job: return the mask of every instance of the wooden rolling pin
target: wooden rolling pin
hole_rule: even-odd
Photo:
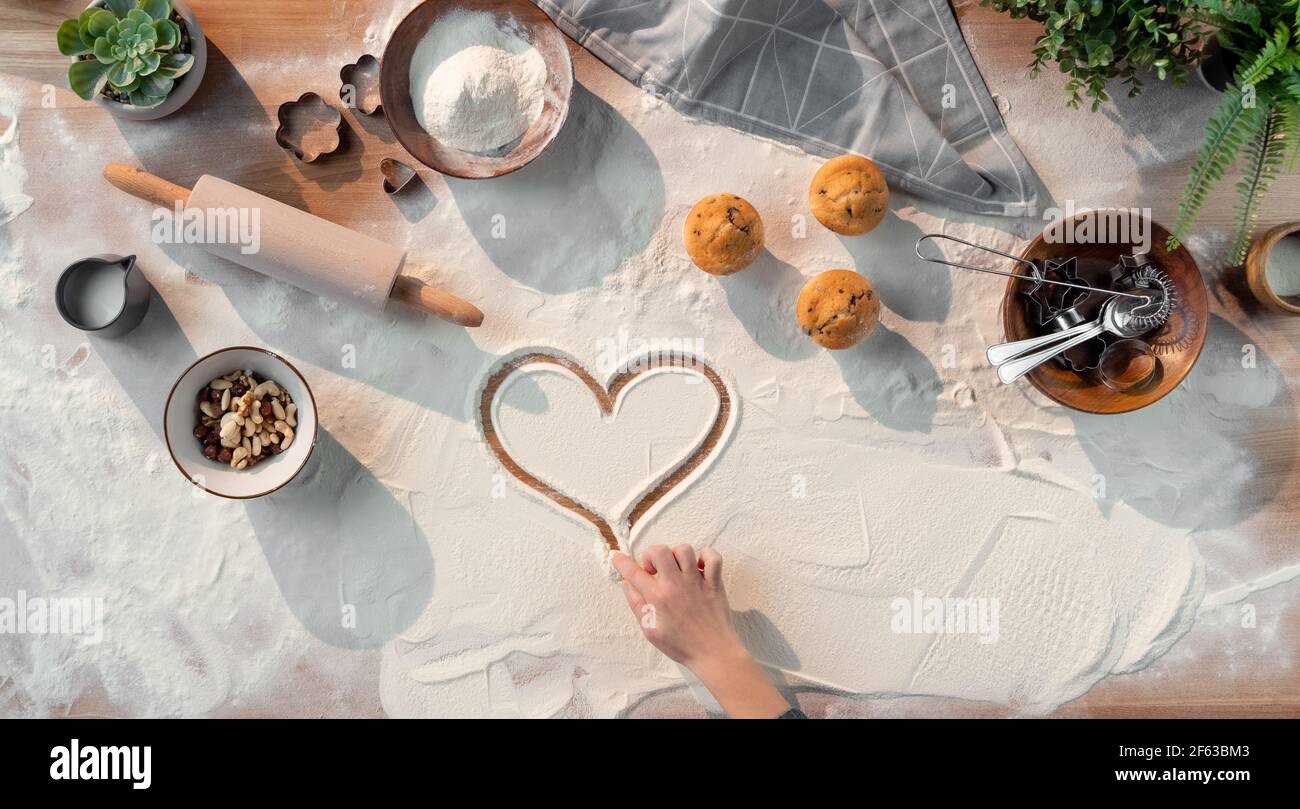
[[[104,177],[119,189],[161,207],[173,209],[178,201],[188,210],[209,211],[235,209],[260,209],[260,250],[246,255],[237,240],[200,244],[208,252],[310,292],[359,307],[372,314],[382,314],[391,299],[465,327],[477,327],[483,322],[483,313],[471,303],[402,273],[406,253],[385,243],[218,178],[206,175],[200,178],[192,191],[125,164],[108,164],[103,171]]]

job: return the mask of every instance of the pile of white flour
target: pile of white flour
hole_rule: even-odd
[[[543,56],[524,37],[512,17],[505,28],[498,27],[495,15],[486,12],[456,11],[442,17],[418,45],[410,66],[410,85],[416,115],[422,127],[439,142],[467,152],[491,152],[520,138],[542,112],[547,71]]]
[[[0,227],[15,219],[29,208],[33,199],[22,191],[26,179],[26,172],[22,167],[18,144],[18,113],[13,101],[5,97],[0,97]]]

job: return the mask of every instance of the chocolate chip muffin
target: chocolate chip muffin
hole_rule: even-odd
[[[692,260],[701,270],[714,275],[729,275],[745,269],[759,256],[764,246],[764,226],[759,214],[750,203],[733,194],[714,194],[701,200],[689,211],[684,228],[684,240],[686,249]]]
[[[796,305],[796,316],[801,329],[817,344],[828,349],[845,349],[857,344],[871,332],[879,321],[880,305],[878,296],[872,284],[858,272],[842,269],[834,269],[822,273],[809,280],[799,294]]]
[[[845,155],[833,159],[824,164],[814,176],[809,191],[809,203],[814,216],[822,225],[839,234],[853,236],[865,234],[878,226],[885,216],[888,208],[888,188],[883,174],[876,164],[867,158],[855,155]]]

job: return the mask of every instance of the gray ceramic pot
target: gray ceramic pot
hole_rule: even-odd
[[[195,61],[190,71],[178,81],[172,92],[162,104],[155,108],[141,108],[117,102],[100,95],[95,97],[95,102],[116,116],[126,119],[143,121],[160,119],[177,111],[191,99],[200,85],[206,68],[207,56],[206,40],[201,26],[196,16],[183,0],[172,0],[174,9],[183,20],[191,41],[191,51]],[[102,7],[105,0],[96,0],[87,7]]]
[[[1240,62],[1240,58],[1234,53],[1225,49],[1216,40],[1211,39],[1204,49],[1205,57],[1197,67],[1197,73],[1205,85],[1216,92],[1223,93],[1231,82],[1235,71]]]

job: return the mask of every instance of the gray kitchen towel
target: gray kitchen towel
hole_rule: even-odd
[[[659,95],[682,112],[784,142],[827,157],[853,151],[875,159],[894,186],[971,212],[1018,216],[1034,213],[1037,185],[1025,159],[1009,135],[970,54],[947,0],[534,0],[560,28],[633,83]]]

